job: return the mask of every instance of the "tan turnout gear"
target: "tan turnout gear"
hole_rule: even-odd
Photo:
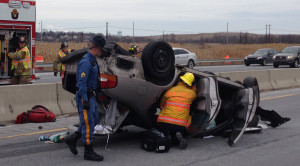
[[[11,80],[11,83],[14,84],[25,84],[30,83],[31,65],[31,56],[29,50],[27,46],[26,46],[22,48],[15,53],[9,53],[8,56],[13,59],[11,68],[14,72],[14,75]]]
[[[190,127],[191,121],[191,116],[189,115],[190,107],[190,106],[196,97],[196,95],[195,91],[192,87],[188,87],[188,86],[181,82],[180,82],[175,86],[173,87],[165,93],[161,101],[161,107],[162,109],[158,117],[157,122],[161,122],[184,126],[188,129]]]

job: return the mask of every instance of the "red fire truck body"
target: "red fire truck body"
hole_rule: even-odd
[[[36,0],[0,0],[0,50],[1,56],[0,61],[1,59],[0,68],[0,80],[9,80],[12,76],[12,69],[11,71],[12,60],[6,55],[10,52],[15,52],[18,48],[18,38],[23,36],[26,38],[28,47],[31,55],[32,64],[31,73],[33,77],[34,62],[35,56],[35,43],[36,21]]]

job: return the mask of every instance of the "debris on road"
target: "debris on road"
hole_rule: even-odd
[[[62,143],[65,137],[67,137],[69,134],[69,132],[61,132],[63,133],[59,133],[49,136],[51,137],[44,136],[40,136],[39,139],[41,141],[47,141],[44,143]]]

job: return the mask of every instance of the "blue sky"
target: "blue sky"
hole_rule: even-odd
[[[165,33],[199,33],[226,32],[227,21],[229,25],[229,32],[244,32],[264,34],[265,30],[266,24],[271,24],[271,34],[300,34],[300,0],[232,0],[212,0],[208,1],[200,0],[105,0],[90,0],[86,1],[78,0],[41,0],[37,2],[37,27],[42,19],[44,29],[58,31],[81,31],[88,32],[105,33],[105,26],[107,21],[109,24],[109,33],[116,34],[119,30],[124,35],[132,35],[133,21],[135,25],[135,35],[161,35],[165,30]]]

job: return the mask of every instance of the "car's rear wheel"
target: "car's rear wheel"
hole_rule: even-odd
[[[61,63],[65,64],[69,64],[81,59],[88,51],[88,48],[84,48],[80,50],[76,50],[70,53],[66,56],[61,59]]]
[[[193,60],[189,60],[187,66],[192,69],[194,66],[194,61]]]
[[[278,68],[280,66],[277,64],[273,63],[274,68]]]
[[[263,66],[265,66],[267,64],[267,60],[265,59],[264,58],[261,64]]]
[[[142,62],[145,74],[145,76],[146,80],[159,85],[166,85],[172,81],[174,76],[175,71],[174,66],[175,58],[174,53],[172,48],[167,42],[163,41],[155,41],[147,44],[143,51],[142,56]]]

